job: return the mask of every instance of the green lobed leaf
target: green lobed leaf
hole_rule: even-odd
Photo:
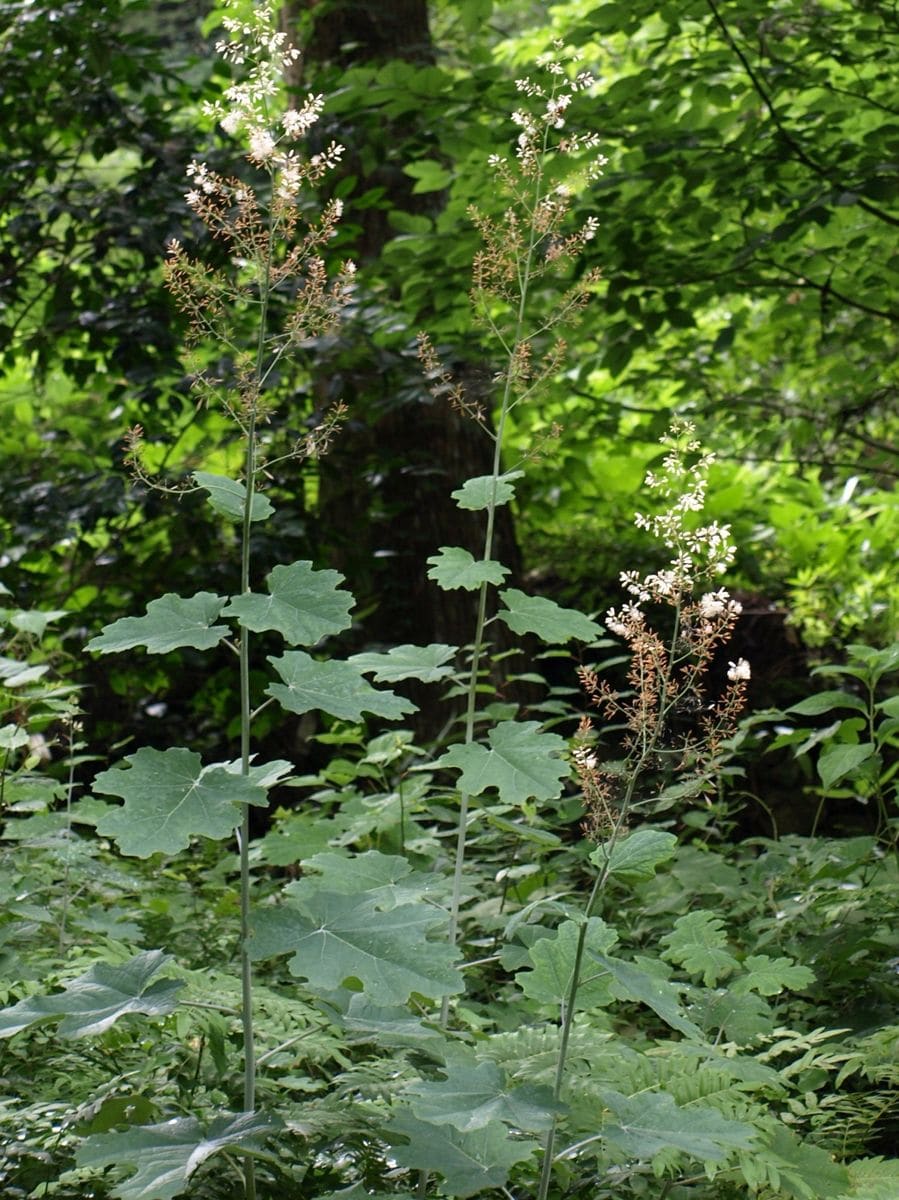
[[[95,964],[84,974],[69,982],[61,993],[48,996],[32,996],[0,1011],[0,1037],[8,1037],[33,1024],[63,1017],[58,1030],[60,1036],[71,1038],[99,1034],[124,1016],[133,1013],[161,1017],[175,1010],[175,995],[183,986],[182,981],[167,979],[150,982],[173,958],[156,949],[137,954],[127,962],[119,966],[101,962]]]
[[[353,604],[353,596],[339,586],[345,578],[335,570],[315,570],[310,561],[299,561],[291,564],[275,566],[266,579],[269,596],[253,593],[234,597],[223,613],[227,616],[235,616],[245,628],[255,631],[277,630],[290,645],[314,645],[325,637],[340,633],[350,626],[349,612]]]
[[[815,974],[808,968],[787,957],[771,958],[765,955],[751,955],[744,960],[742,966],[746,973],[735,980],[730,986],[730,990],[737,995],[753,991],[765,996],[777,995],[785,989],[801,990],[811,985],[815,980]]]
[[[679,1108],[671,1094],[664,1092],[644,1092],[629,1098],[616,1091],[603,1089],[600,1094],[604,1103],[610,1109],[613,1119],[605,1122],[603,1130],[604,1137],[630,1158],[648,1159],[665,1150],[677,1149],[699,1161],[721,1162],[733,1151],[751,1149],[758,1135],[752,1126],[741,1122],[729,1120],[716,1110],[695,1105]]]
[[[151,1126],[134,1126],[123,1132],[103,1133],[88,1137],[77,1150],[76,1161],[80,1168],[134,1167],[134,1171],[110,1193],[119,1200],[169,1200],[185,1191],[194,1172],[211,1157],[228,1150],[262,1154],[260,1143],[281,1126],[279,1120],[256,1113],[242,1113],[237,1115],[225,1114],[215,1119],[205,1129],[195,1117],[176,1118]]]
[[[214,764],[203,767],[199,754],[182,748],[171,748],[165,751],[143,748],[124,760],[130,768],[116,767],[97,774],[93,786],[94,792],[121,797],[125,804],[109,810],[97,820],[97,833],[114,838],[123,854],[144,858],[158,852],[173,854],[187,847],[192,836],[202,836],[215,840],[230,837],[242,818],[245,804],[265,805],[268,793],[251,777],[245,777],[235,771],[232,764]]]
[[[415,679],[426,683],[435,682],[452,674],[454,667],[446,664],[457,654],[457,647],[441,644],[432,644],[423,647],[406,644],[394,647],[385,653],[366,652],[354,655],[348,661],[362,673],[373,672],[375,681],[381,683],[395,683],[407,679]]]
[[[876,754],[876,747],[869,742],[859,744],[838,744],[822,752],[817,763],[817,768],[823,787],[828,788],[856,770]]]
[[[242,520],[246,501],[246,488],[244,484],[229,478],[205,472],[197,471],[192,474],[195,482],[208,493],[207,502],[219,514],[238,520]],[[264,495],[254,491],[251,507],[251,521],[256,522],[266,519],[274,512],[273,506]]]
[[[540,723],[505,721],[489,731],[489,749],[477,743],[453,745],[434,765],[438,767],[453,767],[462,771],[457,786],[469,795],[478,795],[490,788],[495,788],[504,802],[523,805],[530,799],[548,800],[557,798],[561,794],[562,782],[570,773],[569,763],[559,757],[566,748],[565,740],[555,734],[540,732]]]
[[[510,570],[495,560],[475,560],[469,551],[458,547],[441,547],[437,555],[432,556],[427,559],[429,565],[428,578],[434,580],[444,591],[459,588],[475,591],[483,582],[500,585]]]
[[[559,1107],[553,1100],[552,1090],[546,1086],[509,1087],[502,1070],[494,1062],[480,1062],[470,1059],[449,1062],[444,1069],[446,1078],[439,1081],[421,1081],[406,1088],[402,1095],[409,1100],[412,1111],[417,1118],[433,1125],[450,1125],[464,1133],[485,1127],[494,1121],[502,1121],[516,1129],[537,1133],[548,1130]]]
[[[498,476],[488,475],[471,478],[450,494],[460,509],[476,511],[487,509],[492,502],[495,506],[505,505],[513,498],[515,490],[513,485],[514,481],[524,476],[524,471],[516,470]]]
[[[608,864],[607,873],[610,878],[617,878],[627,883],[635,883],[647,881],[653,877],[659,864],[673,857],[677,844],[676,836],[667,832],[653,829],[637,829],[624,838],[614,841],[610,848],[604,845],[598,846],[589,856],[591,862],[601,870]]]
[[[269,656],[268,660],[283,680],[283,685],[271,683],[265,693],[274,697],[288,711],[301,714],[318,709],[340,718],[359,721],[365,711],[394,721],[418,709],[412,702],[391,692],[376,690],[364,679],[361,670],[351,662],[333,661],[319,662],[302,651],[290,651],[278,658]]]
[[[516,589],[505,589],[498,596],[507,607],[496,614],[517,634],[533,633],[552,644],[562,643],[575,639],[586,642],[593,642],[605,632],[601,626],[579,611],[563,607],[544,597],[530,596]]]
[[[516,974],[516,981],[526,996],[543,1003],[558,1005],[568,1000],[575,966],[576,950],[581,924],[566,920],[552,936],[538,939],[530,949],[528,955],[534,969]],[[582,961],[577,999],[578,1008],[588,1008],[608,1005],[615,997],[610,976],[606,971],[599,974],[587,963]],[[600,918],[593,917],[587,923],[585,947],[596,953],[605,953],[617,942],[617,932]]]
[[[679,989],[667,981],[643,970],[635,964],[608,956],[588,948],[587,956],[602,966],[615,980],[615,992],[618,998],[635,1000],[647,1005],[668,1025],[689,1037],[704,1040],[701,1029],[686,1017],[680,1002]]]
[[[705,910],[696,910],[677,918],[673,930],[660,939],[666,947],[661,956],[671,962],[681,964],[689,973],[702,975],[705,986],[712,987],[722,978],[732,973],[739,965],[737,961],[725,948],[727,941],[723,923],[715,914]]]
[[[510,1138],[505,1126],[499,1122],[492,1122],[472,1132],[463,1133],[450,1126],[437,1127],[416,1118],[410,1112],[399,1110],[384,1129],[392,1144],[392,1157],[402,1166],[415,1170],[433,1171],[443,1177],[444,1182],[440,1190],[443,1195],[465,1197],[502,1187],[507,1181],[512,1167],[530,1158],[539,1145],[533,1141]],[[408,1145],[396,1140],[407,1139]]]
[[[212,649],[230,632],[228,626],[213,624],[221,615],[228,598],[201,591],[188,599],[172,593],[150,602],[143,617],[125,617],[105,626],[102,633],[88,642],[86,648],[99,653],[119,652],[136,647],[144,647],[148,653],[166,653],[181,647],[190,647],[200,650]]]
[[[381,1005],[404,1004],[414,991],[433,999],[464,990],[461,972],[453,965],[460,955],[453,946],[426,940],[427,931],[443,921],[441,911],[427,904],[405,904],[383,912],[377,909],[377,898],[370,895],[340,895],[321,891],[303,899],[301,908],[287,905],[262,910],[256,915],[250,947],[251,957],[259,959],[290,952],[294,955],[288,965],[293,975],[307,979],[313,989],[335,990],[354,978],[360,982],[373,1003]]]

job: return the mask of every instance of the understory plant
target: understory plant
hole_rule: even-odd
[[[427,337],[420,349],[433,384],[483,425],[495,448],[492,474],[459,482],[456,504],[484,514],[484,553],[441,546],[429,562],[436,586],[473,593],[471,647],[406,645],[338,658],[330,641],[349,627],[352,599],[338,574],[304,560],[275,566],[260,580],[252,534],[278,502],[266,492],[266,454],[318,455],[338,430],[340,411],[281,452],[261,438],[283,358],[336,323],[353,283],[349,265],[329,284],[325,249],[341,213],[336,200],[316,212],[307,193],[341,157],[335,144],[304,158],[294,147],[323,109],[321,96],[284,109],[279,67],[295,57],[266,6],[246,20],[228,17],[222,53],[243,76],[215,111],[227,134],[245,139],[258,185],[191,163],[187,206],[225,247],[227,265],[212,270],[178,242],[169,249],[168,281],[219,365],[196,379],[199,398],[230,413],[242,453],[240,478],[198,470],[190,480],[233,531],[233,594],[164,595],[90,639],[91,653],[227,651],[240,681],[240,755],[207,763],[190,747],[140,748],[94,778],[91,795],[70,804],[66,838],[94,856],[68,896],[70,937],[52,957],[31,947],[37,916],[12,908],[1,928],[16,961],[0,1015],[7,1078],[24,1082],[0,1109],[4,1195],[164,1200],[174,1196],[352,1200],[390,1196],[616,1197],[721,1200],[742,1195],[875,1200],[899,1173],[876,1157],[895,1040],[858,1029],[838,1043],[813,1018],[830,1013],[795,909],[785,954],[778,917],[751,898],[786,904],[793,853],[819,929],[835,916],[835,888],[877,872],[874,847],[856,847],[837,872],[811,850],[767,845],[730,863],[677,838],[685,808],[716,794],[751,669],[725,649],[740,608],[720,584],[733,554],[727,528],[702,518],[709,461],[688,423],[673,427],[646,487],[657,508],[636,520],[671,556],[663,571],[621,575],[628,597],[604,622],[503,584],[510,571],[492,556],[495,518],[527,464],[504,462],[504,434],[515,407],[532,401],[565,357],[557,328],[587,300],[596,276],[573,280],[575,259],[597,229],[594,216],[576,224],[572,204],[597,164],[595,140],[568,131],[574,109],[596,81],[555,49],[534,79],[519,80],[513,151],[492,158],[498,209],[471,214],[485,245],[474,265],[473,310],[497,356],[494,425],[445,374]],[[584,701],[563,706],[553,694],[521,706],[496,694],[490,672],[492,621],[571,663],[567,649],[626,660],[626,678],[614,688],[599,663],[581,668]],[[401,722],[415,706],[388,687],[410,679],[443,686],[464,703],[459,739],[447,747],[417,747],[409,731],[366,722]],[[313,775],[297,776],[287,760],[259,761],[258,717],[278,704],[291,719],[315,714],[318,744],[332,755]],[[890,997],[887,936],[864,949],[884,1000]],[[17,751],[27,719],[15,717],[1,743]],[[5,812],[4,838],[15,845],[20,811]],[[131,442],[137,471],[149,480],[136,431]],[[889,889],[876,888],[881,915],[889,913]],[[122,920],[87,919],[105,905]]]

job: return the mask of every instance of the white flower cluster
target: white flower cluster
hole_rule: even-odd
[[[708,470],[714,460],[713,455],[703,452],[693,426],[686,422],[675,422],[662,442],[669,447],[660,472],[647,474],[645,484],[669,502],[666,510],[651,516],[637,513],[634,523],[663,543],[673,554],[666,569],[644,575],[636,571],[623,571],[620,577],[622,585],[635,599],[620,610],[609,609],[607,625],[614,632],[624,636],[632,634],[643,621],[639,605],[652,602],[678,603],[692,592],[697,579],[714,577],[724,572],[733,561],[736,549],[730,539],[730,527],[714,521],[694,528],[688,515],[701,512],[705,504]],[[698,614],[703,623],[726,620],[738,615],[742,607],[722,588],[702,594],[697,604]]]
[[[270,3],[254,9],[251,20],[239,20],[226,16],[222,22],[232,39],[217,43],[216,50],[231,64],[248,66],[247,78],[226,88],[222,102],[204,104],[204,111],[216,118],[225,132],[233,136],[241,132],[247,139],[248,159],[278,174],[277,194],[281,200],[289,202],[295,199],[305,176],[305,169],[294,151],[279,149],[284,140],[295,141],[307,134],[322,113],[324,98],[310,92],[300,107],[286,110],[281,117],[278,127],[272,128],[270,116],[271,101],[282,89],[281,72],[299,58],[301,52],[287,42],[286,34],[275,29],[275,13]],[[317,178],[339,161],[343,149],[333,142],[326,151],[311,160],[311,177]]]

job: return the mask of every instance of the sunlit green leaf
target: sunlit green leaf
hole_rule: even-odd
[[[659,865],[673,856],[677,843],[676,835],[663,831],[652,829],[637,829],[621,839],[614,841],[610,848],[603,844],[590,853],[590,861],[601,870],[607,867],[607,876],[618,878],[627,883],[643,882],[653,877]]]
[[[433,1125],[450,1125],[462,1132],[471,1132],[499,1119],[514,1128],[530,1132],[543,1132],[548,1129],[559,1106],[554,1103],[551,1089],[544,1086],[509,1087],[501,1069],[494,1063],[456,1060],[446,1064],[444,1080],[421,1081],[408,1087],[403,1093],[416,1117]]]
[[[288,711],[301,714],[318,709],[340,718],[359,721],[366,711],[393,721],[417,710],[413,703],[388,691],[378,691],[365,680],[360,669],[350,662],[334,661],[317,661],[303,651],[290,651],[278,658],[268,657],[284,684],[269,684],[265,693],[274,697]]]
[[[501,1122],[492,1122],[472,1132],[463,1133],[449,1125],[438,1126],[419,1120],[408,1111],[398,1110],[384,1129],[392,1144],[392,1156],[400,1165],[416,1170],[437,1172],[443,1179],[442,1194],[450,1196],[465,1197],[502,1187],[507,1181],[512,1167],[530,1158],[538,1147],[538,1142],[511,1138]]]
[[[515,490],[513,485],[514,481],[525,476],[522,470],[515,470],[496,477],[489,475],[471,478],[451,494],[460,509],[477,511],[488,508],[491,502],[496,506],[504,505],[513,498]]]
[[[496,615],[519,635],[534,633],[549,643],[556,644],[575,639],[592,643],[605,632],[596,622],[576,610],[565,608],[544,597],[530,596],[516,589],[506,589],[498,595],[507,607]]]
[[[453,665],[447,665],[457,652],[457,648],[449,645],[433,644],[426,646],[407,645],[395,646],[385,653],[366,652],[354,655],[348,661],[362,673],[373,672],[375,681],[381,683],[393,683],[412,678],[426,683],[434,682],[453,674]]]
[[[246,499],[246,488],[244,484],[229,478],[196,470],[193,475],[195,482],[208,493],[208,503],[219,514],[238,520],[243,518]],[[254,491],[251,507],[251,522],[263,521],[275,511],[272,505],[264,495]]]
[[[543,1003],[557,1005],[568,1001],[576,962],[576,950],[581,928],[577,922],[565,921],[552,936],[539,938],[529,950],[529,957],[534,970],[518,972],[516,981],[526,996]],[[577,999],[578,1008],[588,1008],[608,1005],[614,998],[612,979],[607,971],[598,972],[590,961],[582,961]],[[597,953],[606,953],[617,941],[617,932],[600,918],[590,918],[587,925],[585,946]]]
[[[427,561],[430,567],[428,578],[436,582],[445,590],[460,588],[468,590],[476,590],[485,582],[497,585],[501,584],[510,570],[495,560],[475,560],[469,551],[458,547],[441,547],[438,554],[429,557]]]

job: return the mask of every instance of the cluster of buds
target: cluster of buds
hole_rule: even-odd
[[[620,582],[633,599],[607,612],[606,627],[627,642],[630,652],[627,694],[620,694],[588,668],[580,671],[581,682],[591,700],[609,720],[624,727],[624,746],[629,768],[608,773],[594,762],[585,795],[590,813],[599,808],[587,824],[603,826],[612,807],[611,797],[632,771],[660,773],[688,769],[697,781],[713,785],[721,744],[734,732],[751,674],[749,663],[742,658],[729,662],[724,693],[712,700],[707,694],[707,677],[714,656],[729,639],[742,608],[722,586],[695,594],[702,581],[715,579],[732,561],[735,553],[728,527],[714,522],[698,526],[693,516],[703,510],[712,455],[703,452],[691,423],[676,420],[662,442],[667,451],[660,472],[647,474],[646,486],[666,500],[665,510],[654,516],[637,515],[635,524],[653,534],[672,555],[668,567],[649,573],[623,571]],[[664,637],[652,626],[644,605],[666,605],[672,612],[670,632]]]

